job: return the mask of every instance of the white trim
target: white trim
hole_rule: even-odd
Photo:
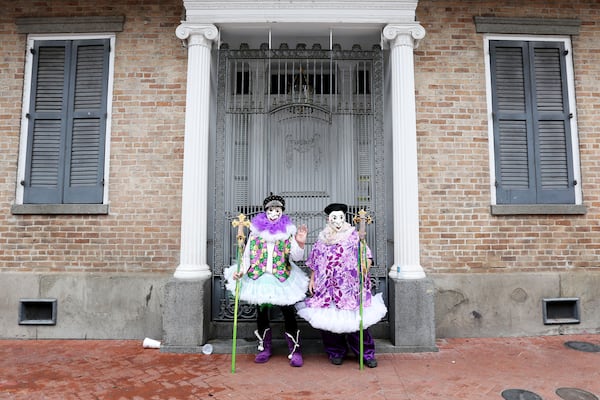
[[[486,34],[483,37],[485,70],[488,131],[489,164],[490,174],[490,197],[491,205],[497,205],[495,182],[496,181],[495,170],[495,159],[493,130],[492,105],[491,70],[489,47],[489,42],[493,40],[534,41],[563,42],[565,47],[568,52],[565,58],[569,108],[573,116],[570,120],[573,166],[574,179],[579,183],[574,188],[576,205],[582,205],[582,186],[578,136],[577,113],[575,93],[575,86],[573,62],[573,51],[570,37],[566,36],[538,35],[516,35]]]
[[[17,177],[15,199],[15,205],[23,205],[24,189],[20,182],[25,179],[27,145],[29,121],[26,116],[29,110],[30,104],[32,71],[33,67],[33,56],[29,49],[33,48],[36,41],[53,40],[75,40],[106,39],[110,39],[109,69],[108,73],[107,110],[107,114],[105,138],[104,182],[103,200],[101,204],[108,204],[110,146],[112,119],[112,99],[114,76],[115,45],[116,37],[114,33],[100,33],[96,34],[30,34],[27,39],[25,53],[26,51],[22,108],[20,140],[17,173]]]
[[[187,22],[217,24],[245,24],[252,23],[269,24],[276,23],[331,24],[382,24],[404,22],[414,22],[416,8],[419,0],[373,0],[366,2],[362,0],[290,0],[286,1],[274,0],[225,0],[216,2],[211,0],[184,0]]]

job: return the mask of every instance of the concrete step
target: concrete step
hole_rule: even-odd
[[[399,346],[395,346],[387,339],[375,339],[376,349],[376,353],[408,353],[431,352],[438,352],[437,347]],[[212,354],[232,354],[233,339],[215,339],[207,341],[212,347]],[[257,341],[240,338],[236,340],[236,354],[255,354],[257,351]],[[302,341],[302,351],[306,354],[315,354],[324,353],[322,340],[310,338]],[[203,346],[161,346],[161,352],[180,353],[202,353]],[[287,342],[282,338],[280,339],[273,339],[273,351],[274,355],[287,355]]]

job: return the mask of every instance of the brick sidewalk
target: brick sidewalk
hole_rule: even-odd
[[[502,392],[508,389],[519,389],[533,392],[544,400],[561,400],[557,389],[570,387],[568,400],[592,400],[600,395],[600,353],[575,350],[565,345],[568,340],[600,345],[600,335],[571,335],[525,338],[459,339],[438,340],[439,352],[423,353],[378,354],[379,367],[360,371],[355,359],[346,359],[342,366],[331,365],[324,354],[309,354],[305,356],[305,365],[301,368],[290,368],[284,355],[276,355],[266,364],[258,365],[253,362],[253,355],[239,353],[236,359],[236,372],[231,374],[231,356],[227,354],[173,354],[142,348],[142,341],[72,340],[0,340],[0,399],[280,399],[284,400],[365,399],[423,400],[427,399],[460,400],[504,399]],[[522,400],[534,400],[528,395],[521,395]]]

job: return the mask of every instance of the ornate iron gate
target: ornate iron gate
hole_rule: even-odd
[[[243,46],[237,50],[230,50],[226,44],[219,49],[215,173],[215,208],[214,221],[212,318],[216,321],[233,320],[233,300],[224,288],[223,268],[235,263],[235,232],[230,223],[241,212],[251,218],[262,210],[262,199],[271,192],[282,195],[286,200],[286,212],[298,226],[305,223],[309,228],[306,256],[327,221],[322,209],[331,202],[349,203],[351,217],[361,209],[368,210],[374,221],[368,228],[367,239],[374,255],[374,266],[371,271],[373,287],[387,298],[387,269],[385,232],[383,144],[383,71],[382,52],[379,47],[366,51],[356,47],[351,50],[343,50],[337,46],[325,51],[315,44],[310,50],[300,43],[294,50],[283,45],[278,49],[269,49],[266,45],[254,50]],[[256,316],[254,307],[241,305],[239,319],[252,319]]]

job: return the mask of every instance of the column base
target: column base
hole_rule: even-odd
[[[432,279],[391,279],[389,283],[390,325],[390,339],[393,345],[407,351],[421,352],[438,351],[435,341],[436,337],[435,333],[434,300],[435,288]]]
[[[210,278],[211,274],[210,269],[208,265],[200,265],[180,264],[176,269],[174,274],[174,278],[181,279],[206,279]]]
[[[390,268],[389,277],[393,279],[408,279],[406,280],[415,279],[423,279],[427,277],[423,269],[420,265],[395,265]]]
[[[163,340],[161,346],[161,352],[193,352],[207,341],[210,321],[210,309],[211,279],[184,280],[172,278],[165,284],[163,322]]]

